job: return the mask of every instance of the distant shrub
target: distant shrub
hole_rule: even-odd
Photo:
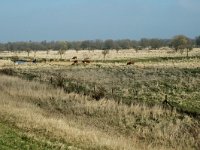
[[[18,56],[12,56],[11,59],[12,61],[16,61],[20,59],[19,58]]]
[[[97,90],[96,89],[92,95],[92,99],[93,98],[98,101],[99,100],[104,97],[105,97],[106,89],[103,87],[99,87]]]
[[[0,72],[0,73],[8,75],[12,75],[11,76],[15,74],[15,73],[14,69],[10,68],[3,68],[5,69],[1,69]]]
[[[64,62],[66,60],[61,58],[60,57],[59,61]]]
[[[54,84],[56,84],[54,85],[62,88],[64,88],[65,84],[65,80],[61,73],[59,73],[55,78]]]

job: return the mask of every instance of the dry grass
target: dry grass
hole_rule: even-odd
[[[36,136],[44,136],[68,143],[78,148],[85,149],[157,149],[198,149],[200,146],[200,126],[199,121],[192,118],[186,115],[182,115],[173,110],[173,112],[164,109],[160,106],[148,107],[144,105],[135,105],[127,106],[122,104],[118,104],[114,101],[103,99],[99,101],[95,101],[88,97],[71,93],[67,94],[61,89],[56,89],[48,85],[39,83],[26,81],[18,78],[4,76],[0,75],[0,93],[1,97],[0,104],[0,109],[1,119],[13,124],[17,127]]]
[[[10,60],[1,60],[0,58],[0,68],[3,67],[13,66],[14,65],[12,61]]]
[[[162,101],[163,97],[166,93],[182,106],[191,110],[199,107],[199,86],[200,80],[198,70],[200,63],[198,58],[184,59],[173,59],[158,61],[150,61],[162,57],[182,57],[186,54],[174,53],[170,50],[154,51],[140,51],[137,53],[133,50],[117,51],[110,51],[106,58],[107,62],[94,62],[88,65],[71,66],[72,62],[68,62],[28,63],[16,65],[9,60],[0,60],[0,68],[13,68],[18,76],[23,77],[27,76],[33,78],[35,82],[28,81],[17,78],[0,75],[0,119],[12,124],[19,129],[36,138],[44,137],[58,141],[59,145],[63,145],[62,149],[131,149],[181,149],[200,149],[200,124],[199,120],[183,114],[163,108],[158,102]],[[64,90],[48,84],[50,77],[56,77],[59,72],[66,81],[65,84],[73,83],[76,86],[78,82],[84,88],[92,89],[94,84],[102,86],[107,90],[106,97],[96,101],[89,95],[85,96],[81,94],[69,93],[64,92]],[[69,59],[76,55],[80,60],[88,57],[93,60],[103,60],[102,51],[77,51],[69,50],[63,56],[64,59]],[[142,101],[154,103],[151,107],[141,103],[135,103],[128,106],[121,102],[127,99],[134,102],[135,100],[134,94],[135,90],[139,90],[138,97]],[[36,53],[36,58],[50,58],[59,59],[60,55],[55,51],[50,51],[48,55],[44,52],[40,51]],[[17,53],[5,52],[0,55],[6,57],[16,56],[23,57],[28,57],[26,52]],[[125,61],[131,59],[139,59],[134,66],[126,66]],[[200,49],[195,49],[188,54],[191,56],[199,56]],[[116,95],[108,95],[112,88],[115,88]],[[34,57],[34,53],[30,53],[30,57]],[[46,81],[43,84],[37,81]],[[112,60],[120,60],[114,63]],[[78,93],[75,88],[74,92]],[[149,61],[141,61],[146,59]],[[72,145],[71,147],[65,145]]]
[[[191,68],[189,69],[193,68],[197,68],[200,67],[200,59],[198,59],[192,58],[194,59],[191,59],[187,60],[189,59],[177,60],[170,60],[158,62],[153,62],[149,61],[144,63],[145,62],[139,62],[135,65],[142,68],[148,67],[153,68],[189,68],[187,69]]]
[[[199,68],[200,66],[199,59],[195,58],[187,60],[188,59],[161,61],[163,62],[138,62],[134,65],[130,66],[118,63],[117,64],[109,63],[93,63],[85,66],[83,64],[75,66],[70,65],[66,62],[59,62],[61,63],[53,62],[49,63],[27,64],[19,65],[14,67],[14,70],[19,77],[50,83],[50,79],[52,78],[52,85],[58,85],[59,78],[62,79],[62,85],[67,92],[74,92],[89,95],[93,95],[94,91],[94,87],[98,90],[99,88],[103,88],[104,97],[118,101],[122,99],[123,102],[127,104],[133,103],[135,104],[143,102],[153,105],[160,103],[164,100],[165,95],[167,94],[170,102],[174,103],[174,106],[192,112],[196,112],[200,115],[200,106],[199,102],[200,92],[200,83]]]
[[[182,53],[174,53],[173,50],[169,49],[163,50],[148,50],[150,51],[144,50],[140,50],[137,52],[133,49],[129,49],[131,50],[119,50],[118,52],[114,50],[110,50],[108,54],[105,56],[106,60],[114,60],[112,59],[118,60],[125,59],[144,58],[163,57],[181,57],[186,56],[186,53],[180,54]],[[78,52],[74,50],[68,50],[63,54],[62,58],[65,59],[70,59],[75,56],[77,56],[78,59],[81,60],[85,58],[89,58],[92,60],[104,60],[104,57],[102,53],[102,50],[92,50],[94,51],[82,50],[78,51]],[[47,52],[45,51],[38,51],[36,54],[36,58],[50,58],[59,59],[60,57],[58,51],[51,51],[51,49],[47,55]],[[0,53],[1,57],[9,57],[13,56],[24,57],[28,57],[27,52],[23,51],[19,52],[20,53],[13,52],[9,52],[5,51]],[[189,52],[189,56],[200,56],[200,50],[197,48],[196,48]],[[33,52],[31,52],[29,56],[30,57],[34,57],[35,53]]]
[[[199,58],[192,58],[188,59],[184,58],[186,55],[185,53],[181,54],[180,52],[176,52],[176,53],[172,50],[171,49],[159,50],[141,50],[137,52],[135,50],[131,49],[132,50],[119,50],[118,52],[114,50],[110,50],[110,52],[106,55],[106,59],[104,62],[104,58],[102,54],[102,50],[96,50],[92,51],[84,50],[77,51],[73,50],[68,50],[64,53],[62,57],[65,61],[63,62],[59,62],[60,56],[58,52],[59,51],[49,51],[48,56],[46,52],[47,51],[38,51],[36,54],[36,58],[40,59],[45,58],[49,61],[46,63],[41,63],[35,64],[31,63],[27,63],[19,65],[15,65],[10,59],[11,57],[16,56],[23,59],[23,58],[27,58],[27,52],[22,51],[18,53],[14,52],[0,52],[0,56],[5,60],[0,60],[0,67],[7,68],[7,67],[28,68],[43,68],[52,67],[57,68],[71,66],[73,60],[71,58],[75,56],[77,56],[80,64],[82,64],[81,62],[84,58],[88,58],[93,61],[92,64],[100,65],[104,65],[112,67],[119,66],[124,66],[128,60],[136,60],[135,66],[142,68],[148,67],[155,68],[193,68],[200,67],[200,63]],[[189,52],[189,56],[192,57],[196,56],[199,57],[200,55],[200,48],[196,48]],[[34,58],[35,53],[31,52],[29,56],[29,58]],[[169,58],[169,60],[159,60],[159,58]],[[56,61],[49,62],[50,58]],[[103,62],[95,62],[99,60]],[[180,60],[175,58],[181,58]]]

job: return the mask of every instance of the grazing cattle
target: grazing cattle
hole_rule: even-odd
[[[132,65],[136,63],[134,61],[130,61],[126,63],[128,64],[126,65],[131,65],[132,63]]]
[[[85,64],[86,63],[90,63],[92,61],[88,60],[85,60],[85,59],[81,62]]]
[[[32,62],[35,63],[37,62],[35,58]]]
[[[73,60],[75,61],[71,64],[73,65],[77,65],[78,64],[78,60]]]
[[[77,56],[73,56],[75,57],[72,57],[72,59],[77,59]]]

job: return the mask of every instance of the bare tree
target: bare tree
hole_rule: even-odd
[[[109,54],[109,50],[103,50],[102,53],[105,61],[105,59],[106,55]]]
[[[59,56],[60,54],[60,59],[62,59],[62,57],[65,52],[65,50],[60,49],[58,52]]]
[[[175,50],[176,51],[180,50],[180,52],[183,52],[185,49],[187,54],[186,56],[188,59],[188,55],[189,51],[193,49],[192,42],[189,38],[183,35],[178,35],[174,37],[171,42],[171,45]]]

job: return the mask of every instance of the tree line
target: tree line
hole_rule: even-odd
[[[139,40],[132,40],[128,39],[116,40],[109,39],[105,40],[94,40],[74,41],[51,41],[47,42],[47,41],[36,42],[32,41],[24,42],[14,42],[0,43],[0,50],[3,51],[34,51],[45,50],[43,51],[50,50],[59,50],[57,51],[73,49],[74,50],[97,50],[95,49],[104,50],[109,50],[116,49],[114,50],[127,49],[134,49],[138,50],[143,49],[158,49],[162,47],[170,47],[176,50],[185,48],[190,49],[194,47],[200,47],[200,36],[196,37],[195,39],[191,39],[183,35],[179,35],[175,36],[171,39],[159,39],[155,38],[151,39],[143,38]]]

